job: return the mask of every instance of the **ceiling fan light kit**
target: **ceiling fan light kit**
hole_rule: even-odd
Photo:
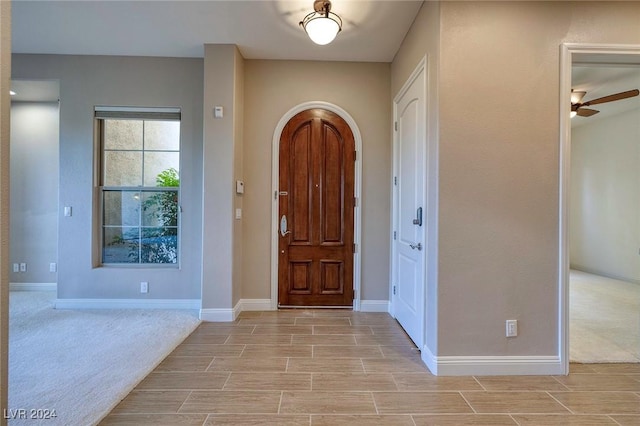
[[[305,31],[311,40],[318,45],[326,45],[333,41],[342,28],[342,21],[340,17],[331,11],[331,2],[328,0],[314,0],[314,11],[305,16],[299,24]]]
[[[638,96],[640,93],[639,89],[634,89],[599,98],[584,102],[581,102],[587,92],[581,91],[576,91],[572,90],[571,95],[571,110],[570,117],[572,118],[576,116],[589,117],[598,113],[600,111],[589,108],[584,108],[593,105],[611,102]]]

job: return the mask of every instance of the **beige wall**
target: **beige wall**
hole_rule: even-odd
[[[203,136],[203,60],[190,58],[130,57],[77,55],[44,55],[14,54],[11,62],[13,79],[50,80],[60,81],[59,206],[72,206],[72,217],[58,216],[58,305],[68,306],[78,299],[183,299],[184,304],[200,298],[202,265]],[[180,246],[181,254],[180,268],[94,268],[92,264],[92,248],[98,240],[91,237],[96,228],[95,204],[91,203],[92,199],[97,200],[94,168],[95,152],[93,144],[94,128],[93,112],[96,105],[161,107],[178,106],[181,110],[181,141],[180,200],[182,205]],[[141,281],[149,282],[149,294],[141,294],[139,290]]]
[[[272,140],[276,125],[286,112],[297,105],[309,101],[325,101],[341,107],[351,115],[359,127],[363,139],[362,160],[362,300],[389,300],[389,252],[391,141],[390,65],[386,63],[360,63],[248,60],[245,63],[244,171],[245,191],[243,198],[243,284],[242,297],[248,299],[270,299],[270,285],[271,210],[272,202],[271,182]]]
[[[11,30],[10,26],[11,6],[10,1],[1,1],[0,6],[0,151],[0,410],[8,409],[8,336],[9,286],[9,167],[10,104],[9,95],[11,72]],[[0,425],[6,425],[7,421],[3,415],[0,419]]]
[[[559,45],[564,42],[613,43],[640,43],[640,2],[444,2],[440,4],[439,107],[439,190],[438,343],[437,356],[465,356],[558,355],[558,259]],[[519,336],[513,340],[503,337],[506,319],[519,319]],[[421,49],[412,47],[413,61],[430,49],[432,40],[422,39]],[[421,13],[413,28],[427,25],[430,17]],[[395,75],[405,69],[394,64],[394,80],[404,81]],[[408,46],[403,45],[397,57],[407,59],[401,56]]]
[[[235,181],[243,179],[243,145],[244,123],[244,60],[236,46],[234,56],[234,98],[233,102],[234,150],[234,165],[232,186],[231,190],[234,195],[234,209],[239,209],[242,211],[243,205],[242,195],[236,194],[235,187]],[[242,297],[242,269],[243,247],[243,223],[241,219],[235,219],[235,210],[234,211],[233,262],[233,289],[232,306],[235,306]]]
[[[237,240],[241,234],[241,226],[234,220],[235,196],[234,186],[237,146],[236,142],[237,130],[237,81],[236,62],[239,55],[236,45],[217,45],[209,44],[205,46],[204,71],[203,137],[203,238],[202,261],[202,309],[227,309],[234,306],[240,296],[234,292],[237,280],[236,271],[237,260],[233,258],[242,252],[237,246]],[[223,118],[214,118],[214,106],[222,106],[224,110]]]

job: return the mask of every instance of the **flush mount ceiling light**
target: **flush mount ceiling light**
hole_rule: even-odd
[[[314,11],[305,16],[299,24],[305,31],[313,42],[319,45],[324,45],[328,44],[335,39],[336,35],[341,31],[342,21],[340,17],[331,11],[331,2],[328,0],[314,0]]]

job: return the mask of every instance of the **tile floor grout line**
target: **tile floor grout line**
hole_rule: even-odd
[[[474,414],[478,414],[478,413],[471,403],[470,403],[464,395],[462,391],[459,391],[457,392],[473,412]]]
[[[614,418],[610,415],[605,416],[607,417],[613,421],[616,425],[618,425],[622,426],[622,424],[620,423]]]
[[[202,424],[199,426],[206,426],[207,423],[209,419],[210,415],[211,414],[207,413]]]
[[[478,376],[472,376],[472,377],[478,384],[483,390],[483,391],[487,391],[487,389],[485,387],[480,381],[477,377]]]
[[[417,424],[415,420],[414,415],[410,414],[409,417],[411,420],[414,426],[417,426]]]
[[[372,391],[367,392],[370,396],[374,406],[376,413],[376,415],[380,415],[379,409],[376,402],[374,395]]]
[[[284,391],[282,389],[280,392],[280,397],[278,407],[277,413],[276,414],[280,415],[281,413],[281,406],[283,398]]]
[[[225,390],[225,388],[230,379],[233,372],[231,370],[228,374],[227,378],[224,383],[221,389],[219,390]]]
[[[184,400],[180,405],[176,411],[176,414],[180,414],[180,410],[181,410],[192,395],[194,392],[194,390],[190,390],[187,396]]]
[[[240,359],[244,353],[248,345],[244,343],[242,351],[240,353],[237,357],[233,357],[236,358]]]
[[[516,425],[521,426],[520,422],[516,419],[514,418],[512,413],[509,413],[508,415],[513,421]]]
[[[389,373],[391,376],[393,382],[396,387],[396,391],[398,392],[400,391],[395,375],[396,374],[398,373]]]
[[[554,380],[563,386],[568,391],[573,391],[573,389],[567,385],[563,383],[555,376],[551,376]]]
[[[548,395],[559,404],[564,408],[570,413],[573,415],[577,414],[572,411],[574,410],[572,410],[560,401],[551,394],[550,391],[546,391],[544,392]]]

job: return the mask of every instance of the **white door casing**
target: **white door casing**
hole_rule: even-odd
[[[559,112],[560,116],[559,159],[559,222],[558,245],[559,250],[558,273],[558,291],[559,295],[558,312],[558,353],[562,370],[559,374],[569,374],[569,308],[570,304],[569,295],[569,271],[570,267],[569,246],[569,196],[571,168],[571,142],[570,95],[572,83],[572,67],[574,63],[581,62],[593,64],[623,64],[629,66],[637,66],[640,62],[640,45],[602,44],[570,43],[563,43],[560,47],[560,105]]]
[[[427,218],[426,199],[426,167],[427,163],[426,136],[426,61],[423,60],[394,100],[394,166],[393,199],[392,290],[392,306],[393,314],[418,347],[422,348],[425,341],[426,269],[427,248],[426,231]]]

